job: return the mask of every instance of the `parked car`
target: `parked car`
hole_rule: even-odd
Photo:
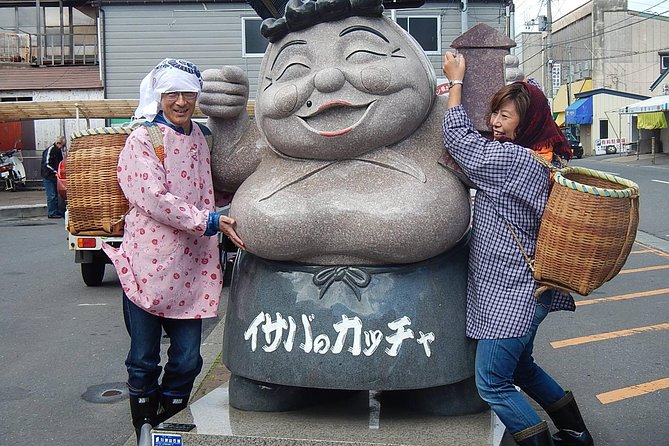
[[[59,163],[56,174],[57,178],[57,191],[60,198],[61,199],[66,202],[67,198],[67,184],[65,172],[65,164],[66,162],[65,159]]]
[[[580,159],[583,157],[583,147],[579,140],[569,131],[563,130],[563,132],[566,137],[570,147],[573,153],[573,157]]]

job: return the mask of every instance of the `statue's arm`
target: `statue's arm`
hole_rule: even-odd
[[[199,100],[200,110],[209,117],[207,124],[213,135],[212,160],[212,171],[215,189],[220,192],[233,193],[239,186],[256,168],[266,147],[254,121],[250,119],[247,110],[249,90],[248,76],[241,68],[233,66],[225,66],[220,69],[210,69],[203,72],[204,85]]]

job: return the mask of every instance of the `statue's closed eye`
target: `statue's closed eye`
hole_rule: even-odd
[[[346,59],[348,62],[357,63],[366,63],[371,62],[387,57],[387,54],[377,52],[368,50],[356,50],[347,56]]]
[[[303,77],[310,72],[310,68],[302,63],[292,63],[287,65],[281,73],[275,80],[284,82]]]

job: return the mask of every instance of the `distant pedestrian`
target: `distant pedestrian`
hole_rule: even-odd
[[[59,164],[63,159],[63,151],[66,144],[66,140],[64,136],[59,136],[53,144],[43,151],[41,165],[41,175],[43,179],[43,185],[46,191],[47,209],[48,218],[64,218],[64,210],[59,206],[59,202],[57,190],[57,178],[56,174]]]

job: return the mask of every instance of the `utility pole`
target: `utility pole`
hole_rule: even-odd
[[[36,0],[36,32],[37,54],[37,63],[40,67],[43,63],[42,46],[43,37],[42,36],[42,20],[41,7],[40,0]]]
[[[571,46],[568,46],[568,51],[569,63],[568,70],[567,91],[567,106],[571,105],[570,104],[571,98],[571,84],[573,80],[572,77],[572,50]]]
[[[568,46],[568,58],[569,56],[568,75],[566,93],[566,102],[568,108],[571,103],[571,84],[573,80],[572,77],[572,55],[571,46]],[[568,127],[571,134],[576,136],[576,132],[574,131],[575,125],[570,125],[566,127]],[[566,116],[565,117],[565,126],[566,124]],[[566,114],[566,110],[565,113]]]
[[[547,7],[546,16],[546,33],[544,53],[545,60],[544,71],[545,75],[544,80],[544,89],[548,98],[552,100],[553,94],[552,69],[553,62],[552,57],[552,19],[551,0],[546,0]]]

